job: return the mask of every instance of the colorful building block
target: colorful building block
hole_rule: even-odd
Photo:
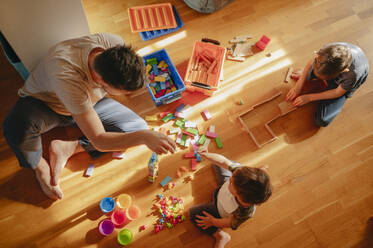
[[[87,169],[85,173],[85,176],[88,177],[92,176],[94,168],[94,164],[89,164]]]
[[[159,74],[157,66],[157,64],[154,64],[152,65],[154,74],[157,75]]]
[[[185,106],[185,104],[181,104],[176,108],[175,112],[181,112],[182,110]]]
[[[206,134],[207,137],[212,138],[216,138],[217,136],[217,134],[213,132],[207,131]]]
[[[147,115],[146,117],[145,115],[145,120],[148,121],[158,121],[158,119],[157,115]]]
[[[185,123],[185,127],[190,127],[194,128],[198,126],[197,125],[195,122],[190,121],[186,121]]]
[[[210,125],[209,130],[207,131],[211,132],[215,132],[215,126],[214,125]]]
[[[186,130],[187,132],[193,134],[194,135],[198,135],[198,130],[194,128],[190,127],[189,126]]]
[[[184,128],[184,122],[181,120],[176,120],[175,125],[181,128]]]
[[[163,187],[169,183],[172,179],[170,176],[167,176],[167,177],[163,179],[160,183],[162,187]]]
[[[203,134],[199,139],[198,142],[199,145],[203,145],[205,143],[206,139],[206,135]]]
[[[215,139],[217,146],[219,149],[223,148],[223,146],[219,137],[216,137]]]
[[[158,175],[158,171],[159,167],[158,162],[158,155],[154,152],[153,152],[150,159],[148,163],[148,180],[153,183]]]
[[[208,110],[205,110],[201,113],[205,119],[206,120],[208,120],[212,118],[212,117]]]
[[[270,41],[270,38],[266,37],[268,36],[263,35],[259,41],[255,44],[258,49],[263,50],[264,50]]]
[[[181,130],[178,126],[177,128],[174,128],[170,130],[169,131],[170,134],[173,134],[181,132]]]

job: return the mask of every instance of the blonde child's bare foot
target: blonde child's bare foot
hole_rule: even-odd
[[[36,177],[42,190],[46,196],[53,200],[62,199],[63,195],[63,194],[59,186],[52,186],[51,183],[51,173],[50,168],[47,162],[42,158],[38,166],[35,170]]]
[[[77,152],[77,148],[79,145],[78,141],[70,141],[54,140],[50,143],[49,150],[50,155],[51,177],[51,185],[55,186],[58,185],[59,181],[59,177],[62,170],[65,166],[68,160],[71,156]]]
[[[224,248],[227,243],[231,240],[231,236],[227,233],[221,230],[219,230],[212,235],[214,236],[216,241],[215,244],[214,248]]]
[[[303,70],[299,68],[297,69],[296,69],[292,72],[291,77],[292,79],[297,80],[299,79],[302,74]]]

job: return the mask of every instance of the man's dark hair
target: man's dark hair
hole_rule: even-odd
[[[319,55],[318,62],[317,72],[322,75],[329,76],[334,75],[340,73],[344,70],[349,67],[352,61],[352,57],[350,49],[346,46],[337,44],[333,44],[325,47],[321,49],[316,54]]]
[[[140,88],[144,85],[145,77],[145,73],[144,64],[142,58],[136,54],[132,47],[128,46],[115,46],[104,51],[95,58],[94,64],[94,68],[97,73],[102,77],[105,82],[117,89],[122,89],[130,91],[136,90]]]
[[[233,183],[237,192],[240,197],[245,203],[254,204],[259,204],[263,203],[268,200],[272,193],[269,175],[263,170],[258,168],[253,168],[244,166],[235,170],[232,176],[233,178]]]

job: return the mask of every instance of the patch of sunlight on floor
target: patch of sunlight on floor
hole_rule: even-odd
[[[256,80],[265,76],[266,75],[278,70],[279,70],[292,64],[292,61],[289,59],[284,59],[267,69],[257,73],[253,76],[251,76],[245,80],[240,80],[240,82],[235,85],[228,88],[222,90],[216,94],[214,96],[207,99],[197,105],[202,105],[206,107],[216,104],[219,104],[225,99],[229,96],[237,93],[241,91],[244,86],[248,83]]]
[[[258,164],[263,160],[272,155],[278,152],[288,146],[289,144],[285,142],[277,142],[276,146],[275,146],[271,149],[269,151],[263,152],[258,152],[256,153],[254,158],[250,158],[250,163],[254,164]],[[278,140],[278,139],[274,141],[273,142],[279,141]]]
[[[274,52],[273,52],[271,57],[266,57],[248,67],[240,72],[229,78],[223,81],[226,83],[233,81],[237,79],[245,74],[249,73],[269,63],[273,62],[278,59],[286,55],[285,51],[281,49],[278,50]]]
[[[165,47],[182,39],[186,37],[187,36],[187,32],[186,31],[182,31],[182,32],[176,34],[159,41],[152,44],[148,46],[142,48],[137,51],[137,53],[141,56],[143,56],[160,49]]]

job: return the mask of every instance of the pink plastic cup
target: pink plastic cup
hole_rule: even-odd
[[[102,220],[99,224],[99,231],[102,235],[106,236],[112,233],[114,229],[114,224],[111,220],[107,219]]]
[[[124,211],[120,209],[118,209],[114,211],[111,216],[111,220],[115,226],[122,226],[126,221],[126,215]]]

